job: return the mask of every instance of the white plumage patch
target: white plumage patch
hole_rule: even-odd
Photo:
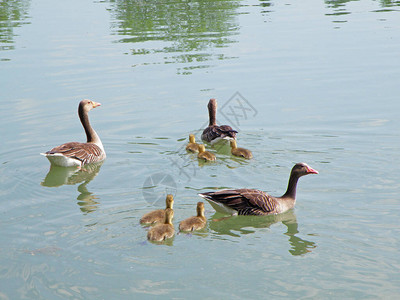
[[[213,201],[213,200],[208,198],[207,196],[202,194],[198,194],[198,195],[207,200],[214,209],[218,212],[223,213],[221,214],[237,215],[238,213],[239,212],[221,203]]]
[[[215,145],[216,143],[228,141],[232,139],[233,138],[229,137],[225,136],[226,137],[218,137],[214,139],[210,142],[212,144],[210,145]]]
[[[39,153],[42,155],[46,156],[52,165],[55,165],[63,167],[70,167],[77,166],[75,167],[81,166],[81,161],[73,158],[67,157],[60,153],[49,154],[43,153]]]

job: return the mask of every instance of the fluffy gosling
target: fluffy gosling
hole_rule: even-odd
[[[199,152],[198,145],[195,141],[195,137],[194,134],[190,134],[189,137],[189,142],[186,147],[186,151],[192,152],[195,153]]]
[[[231,151],[232,155],[249,159],[253,158],[252,152],[250,150],[242,148],[238,148],[237,145],[236,140],[230,140]]]
[[[174,227],[172,223],[173,213],[174,215],[173,209],[169,208],[168,207],[165,211],[165,219],[163,224],[158,224],[155,226],[149,229],[147,236],[148,240],[152,241],[156,241],[160,242],[172,237],[173,237],[175,232]]]
[[[192,231],[199,230],[205,227],[206,223],[207,223],[206,219],[204,215],[204,203],[202,202],[198,202],[197,205],[197,216],[193,216],[186,219],[180,222],[179,226],[179,230],[182,231]]]
[[[199,151],[198,158],[201,159],[205,161],[214,161],[216,160],[216,156],[210,152],[206,151],[205,152],[205,148],[204,144],[199,144],[198,149]]]
[[[152,224],[157,223],[164,222],[165,218],[165,209],[158,209],[145,214],[140,220],[140,223],[145,224]],[[173,200],[173,195],[169,194],[166,197],[166,209],[170,208],[171,209],[173,208],[174,198]]]

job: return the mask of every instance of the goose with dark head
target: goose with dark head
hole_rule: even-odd
[[[222,125],[218,126],[216,123],[217,102],[215,98],[210,99],[208,104],[209,118],[209,123],[208,127],[204,129],[201,138],[205,141],[213,144],[221,140],[227,140],[236,139],[237,131],[232,129],[232,127],[228,125]]]
[[[296,163],[291,171],[286,192],[280,197],[274,197],[262,191],[253,189],[234,189],[232,190],[226,189],[213,192],[209,192],[198,194],[208,201],[214,208],[216,210],[220,212],[235,215],[262,215],[277,214],[285,212],[295,206],[296,198],[296,192],[298,180],[302,176],[310,174],[319,174],[316,170],[304,163]]]

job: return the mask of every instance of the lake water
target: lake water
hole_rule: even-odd
[[[256,1],[180,1],[92,1],[0,0],[0,134],[0,299],[188,299],[305,299],[398,299],[400,292],[400,182],[399,172],[400,148],[400,58],[400,1]],[[147,228],[138,224],[143,213],[164,206],[165,193],[174,193],[175,229],[181,220],[195,214],[195,205],[201,199],[196,193],[223,188],[257,188],[279,196],[285,191],[290,170],[294,163],[305,161],[320,173],[300,178],[295,209],[278,216],[225,218],[206,203],[207,228],[201,232],[177,235],[161,246],[146,241]],[[102,165],[81,171],[53,167],[49,173],[49,161],[39,154],[67,141],[85,141],[85,135],[76,114],[78,102],[86,97],[103,104],[90,113],[91,123],[101,137],[108,156]],[[231,157],[227,147],[210,148],[217,156],[217,163],[201,164],[183,149],[189,133],[196,133],[197,140],[208,119],[206,104],[210,98],[218,98],[218,123],[228,123],[238,130],[238,145],[252,150],[255,159],[248,161]]]

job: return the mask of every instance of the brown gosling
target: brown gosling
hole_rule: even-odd
[[[165,209],[158,209],[145,214],[140,220],[140,223],[145,224],[152,224],[164,222],[165,218]],[[171,209],[173,208],[174,198],[173,200],[173,195],[169,194],[168,194],[166,198],[166,209],[170,208]]]
[[[189,142],[186,147],[186,150],[190,152],[197,153],[195,152],[199,152],[198,145],[195,141],[195,137],[194,134],[190,134],[189,137]]]
[[[205,148],[204,144],[199,144],[198,148],[199,152],[198,157],[200,159],[202,159],[206,161],[214,161],[216,160],[216,156],[210,152],[206,151],[205,152]]]
[[[199,230],[204,228],[206,224],[206,218],[204,215],[204,203],[202,202],[198,202],[197,205],[197,216],[193,216],[186,219],[180,222],[179,226],[179,230],[182,231],[192,231]]]
[[[252,153],[250,150],[242,148],[238,148],[237,145],[236,140],[231,140],[230,143],[232,156],[233,155],[241,157],[248,159],[254,158],[253,157]]]
[[[158,224],[150,229],[148,232],[147,236],[148,240],[152,241],[156,241],[160,242],[173,237],[175,232],[174,227],[172,223],[172,220],[174,213],[173,209],[169,208],[168,207],[165,211],[165,219],[163,224]]]

